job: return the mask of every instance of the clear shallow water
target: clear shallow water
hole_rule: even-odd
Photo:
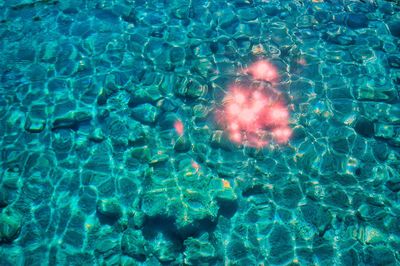
[[[326,1],[178,1],[23,1],[0,1],[1,96],[0,103],[1,186],[0,191],[0,265],[347,265],[398,265],[400,260],[400,215],[399,202],[400,180],[400,111],[399,100],[400,66],[400,8],[396,2]],[[278,69],[279,81],[275,86],[285,100],[290,114],[289,124],[294,133],[286,145],[271,144],[261,149],[232,144],[224,128],[215,122],[214,111],[219,108],[230,86],[248,79],[242,71],[258,59],[266,59]]]

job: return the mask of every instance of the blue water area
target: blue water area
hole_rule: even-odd
[[[245,265],[400,265],[400,2],[379,0],[194,0],[109,0],[0,0],[0,265]],[[290,140],[286,144],[272,141],[261,148],[233,141],[226,128],[217,121],[215,113],[226,105],[225,97],[232,85],[250,84],[259,88],[267,87],[282,98],[289,113]],[[245,69],[261,59],[276,67],[279,77],[274,83],[251,80]],[[263,134],[269,134],[270,128],[263,128]]]

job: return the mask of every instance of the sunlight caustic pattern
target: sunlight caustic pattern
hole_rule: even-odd
[[[284,102],[270,89],[265,85],[255,87],[250,85],[246,86],[233,84],[229,89],[222,102],[222,109],[217,111],[217,121],[227,132],[231,141],[235,143],[253,147],[261,148],[272,142],[280,144],[286,143],[289,139],[292,133],[289,123],[289,112]],[[266,60],[261,60],[254,63],[245,69],[244,73],[249,74],[253,80],[273,84],[278,81],[279,77],[276,67]]]

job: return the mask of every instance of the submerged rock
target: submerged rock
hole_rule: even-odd
[[[147,86],[149,87],[139,88],[132,92],[131,95],[129,102],[129,106],[134,106],[145,103],[153,103],[160,99],[161,99],[162,96],[159,90],[156,86]]]
[[[208,233],[206,233],[197,238],[190,237],[184,241],[185,250],[184,251],[184,263],[187,265],[209,265],[216,264],[218,257],[218,252],[216,248],[210,243]]]
[[[388,62],[389,66],[391,66],[393,68],[400,68],[400,56],[396,56],[392,55],[394,56],[389,56],[388,58]]]
[[[233,216],[236,211],[238,206],[238,201],[237,203],[238,198],[234,190],[231,186],[231,184],[228,180],[224,179],[213,179],[210,183],[210,191],[213,195],[218,204],[219,208],[219,213],[225,216],[225,217],[229,217]]]
[[[336,44],[343,45],[350,45],[355,43],[356,41],[357,35],[356,35],[352,32],[343,26],[331,25],[326,30],[323,34],[322,36],[329,42]]]
[[[199,81],[195,79],[183,77],[177,80],[174,90],[175,94],[179,96],[184,97],[191,99],[195,99],[206,95],[208,90],[208,86]]]
[[[170,8],[170,11],[173,16],[179,19],[187,19],[190,13],[190,2],[179,0],[174,0],[169,4]]]
[[[63,116],[55,118],[55,119],[52,123],[52,128],[53,130],[63,128],[73,128],[77,127],[81,123],[89,121],[92,119],[92,113],[89,111],[71,111],[69,112]]]
[[[364,240],[366,244],[373,244],[382,243],[386,242],[387,238],[387,236],[379,230],[371,226],[367,226],[365,229],[364,236]]]
[[[211,146],[215,148],[219,148],[230,151],[233,150],[234,146],[230,141],[229,138],[225,132],[221,130],[218,130],[214,131],[210,138],[210,142]]]
[[[97,128],[93,130],[90,134],[88,138],[92,141],[95,142],[99,143],[103,141],[105,138],[103,131],[102,132],[101,128]]]
[[[22,184],[22,182],[20,174],[17,172],[9,170],[3,172],[2,181],[3,182],[1,182],[4,187],[15,190],[16,189]]]
[[[368,27],[368,18],[365,14],[359,13],[360,14],[354,13],[352,14],[348,14],[346,22],[349,27],[354,28],[363,28]]]
[[[358,117],[354,125],[354,128],[357,133],[361,135],[366,137],[370,137],[374,136],[375,129],[374,128],[374,123],[362,116],[361,116],[359,117]]]
[[[326,229],[330,224],[332,220],[332,216],[330,210],[327,208],[315,203],[311,202],[307,204],[302,206],[301,205],[301,210],[304,217],[305,221],[313,225],[317,228],[319,232],[322,232],[326,230]]]
[[[11,195],[11,194],[8,189],[4,188],[5,187],[0,187],[0,208],[3,208],[10,204],[12,202]]]
[[[392,125],[388,125],[379,123],[375,123],[375,129],[374,129],[376,138],[377,137],[380,137],[385,139],[389,139],[395,136],[395,127]]]
[[[191,147],[191,143],[188,137],[184,135],[182,136],[181,136],[177,139],[175,144],[174,146],[174,150],[178,152],[185,152],[189,151]]]
[[[129,152],[130,156],[143,162],[150,162],[151,158],[151,149],[147,146],[143,146],[139,147],[135,147],[130,149]]]
[[[127,229],[124,233],[121,240],[121,249],[123,253],[140,261],[144,261],[146,259],[147,251],[146,253],[147,248],[147,244],[140,230]]]
[[[365,221],[370,221],[377,220],[381,219],[386,216],[386,213],[383,207],[379,206],[377,206],[370,204],[364,203],[358,208],[357,212],[360,218]]]
[[[152,105],[148,103],[143,104],[139,105],[132,109],[131,114],[132,117],[138,121],[139,121],[145,124],[149,124],[154,123],[157,119],[160,113],[160,110]]]
[[[166,235],[162,233],[158,233],[156,237],[154,242],[152,242],[153,249],[152,252],[157,258],[161,263],[170,263],[174,261],[178,261],[177,262],[181,260],[181,256],[180,254],[182,247],[181,243],[178,242],[171,239]]]
[[[142,211],[151,223],[147,223],[150,227],[152,223],[156,223],[161,225],[166,230],[172,230],[174,233],[183,237],[192,236],[201,230],[212,227],[216,220],[219,208],[214,195],[210,195],[210,181],[211,177],[204,174],[200,164],[188,158],[184,159],[187,155],[182,154],[180,158],[175,160],[179,163],[179,172],[171,176],[166,173],[158,171],[151,174],[146,181],[146,191],[142,194],[140,206]]]
[[[120,202],[115,198],[109,198],[107,199],[103,199],[98,201],[97,204],[97,210],[100,214],[113,219],[119,219],[122,215],[122,209],[120,205]]]
[[[284,186],[280,187],[275,187],[274,190],[274,196],[276,203],[277,203],[288,208],[295,208],[298,206],[298,202],[302,199],[302,193],[298,185],[299,184],[294,183],[292,184],[288,184]]]
[[[289,230],[284,226],[279,224],[275,224],[273,229],[271,233],[268,238],[271,248],[269,252],[268,260],[274,264],[280,264],[288,260],[293,257],[293,252],[294,254],[293,248],[292,237]]]
[[[388,22],[388,26],[392,35],[396,37],[399,37],[400,39],[400,21],[393,21],[389,23]]]
[[[391,180],[389,180],[386,182],[386,186],[393,192],[395,192],[395,193],[400,191],[400,178],[395,178]]]
[[[39,133],[43,131],[45,127],[45,120],[39,119],[35,119],[28,117],[25,122],[25,126],[24,127],[26,131],[33,133]]]
[[[6,209],[4,209],[0,215],[0,243],[7,243],[11,242],[16,238],[18,237],[22,224],[22,219],[21,215],[14,210],[10,208]]]
[[[376,56],[375,52],[370,47],[364,46],[358,46],[350,50],[351,55],[355,62],[362,63],[370,62],[375,60]]]
[[[372,265],[397,265],[395,256],[391,250],[387,247],[381,245],[379,246],[367,246],[366,250],[365,251],[365,260],[369,262]]]

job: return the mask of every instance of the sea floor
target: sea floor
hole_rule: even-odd
[[[400,3],[395,1],[305,0],[160,1],[152,0],[0,0],[0,265],[246,265],[400,265]],[[245,100],[271,98],[280,103],[282,123],[258,117],[253,128],[243,122],[232,125],[233,120],[248,117],[227,114],[228,97],[237,84],[247,88]],[[274,68],[274,76],[264,74],[252,68],[258,61]],[[284,129],[276,125],[284,126],[285,140],[275,136]],[[252,94],[255,88],[263,93],[261,98]],[[264,138],[251,141],[249,137],[260,136]],[[271,106],[268,117],[275,114]]]

